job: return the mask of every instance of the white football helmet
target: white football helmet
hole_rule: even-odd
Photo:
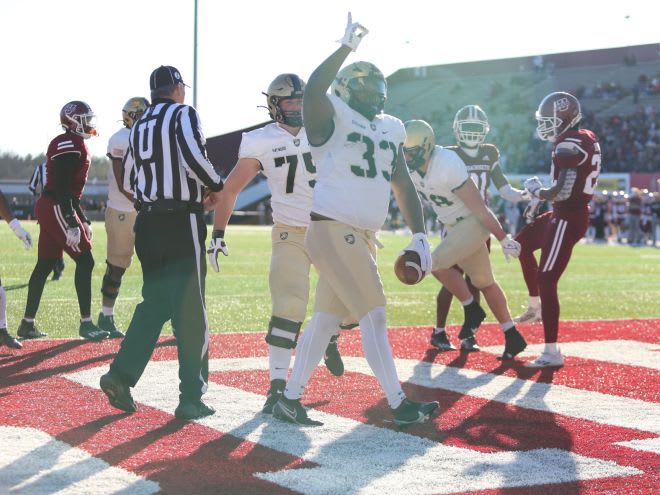
[[[485,141],[486,136],[490,130],[487,114],[477,105],[468,105],[463,107],[456,113],[453,124],[453,128],[456,139],[459,145],[472,148],[477,146]]]

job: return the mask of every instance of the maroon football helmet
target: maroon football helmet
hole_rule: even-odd
[[[570,94],[565,92],[554,92],[547,95],[541,102],[535,114],[538,123],[537,128],[537,134],[540,139],[553,142],[563,133],[578,123],[582,117],[580,104],[577,98]]]
[[[60,113],[60,121],[63,129],[68,130],[81,136],[86,139],[97,135],[96,126],[96,116],[88,104],[81,101],[72,101],[64,105]]]

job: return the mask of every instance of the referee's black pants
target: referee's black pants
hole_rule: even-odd
[[[178,353],[181,402],[198,402],[207,389],[208,375],[208,326],[204,299],[206,268],[205,244],[206,226],[201,213],[178,212],[174,213],[146,212],[140,211],[135,222],[136,252],[142,266],[143,277],[142,302],[138,304],[119,351],[111,366],[110,370],[132,388],[138,382],[153,352],[164,323],[171,319],[176,338]]]

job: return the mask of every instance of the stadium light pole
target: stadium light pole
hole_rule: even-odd
[[[193,70],[193,107],[197,109],[197,66],[198,36],[198,0],[194,0],[194,47]]]

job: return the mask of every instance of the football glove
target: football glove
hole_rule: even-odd
[[[541,200],[537,198],[532,198],[529,202],[524,211],[523,216],[527,224],[532,223],[538,214],[540,209],[541,204]]]
[[[80,243],[81,237],[81,233],[79,227],[72,227],[68,226],[66,230],[66,242],[65,240],[66,245],[72,248],[76,247]]]
[[[337,41],[350,48],[355,52],[362,39],[370,31],[361,24],[352,22],[352,16],[349,11],[348,18],[345,33],[342,39]]]
[[[521,250],[521,245],[516,241],[509,234],[504,238],[500,242],[506,261],[509,262],[511,257],[519,258]]]
[[[431,271],[432,266],[432,262],[430,246],[427,237],[425,233],[415,233],[409,245],[400,252],[401,255],[406,251],[415,251],[420,257],[420,267],[424,274],[425,275]]]
[[[524,188],[530,193],[532,197],[539,198],[539,191],[543,186],[542,182],[535,176],[525,180],[523,184]]]
[[[224,256],[228,256],[229,252],[228,247],[221,235],[214,232],[207,251],[207,256],[210,264],[212,268],[215,272],[220,272],[220,267],[218,261],[218,253],[221,252]]]
[[[82,223],[87,239],[91,241],[92,239],[93,233],[91,225],[92,224],[88,222],[90,221],[86,221]]]
[[[32,239],[30,235],[21,225],[18,219],[14,219],[8,224],[17,237],[24,243],[25,249],[28,249],[32,247]]]

